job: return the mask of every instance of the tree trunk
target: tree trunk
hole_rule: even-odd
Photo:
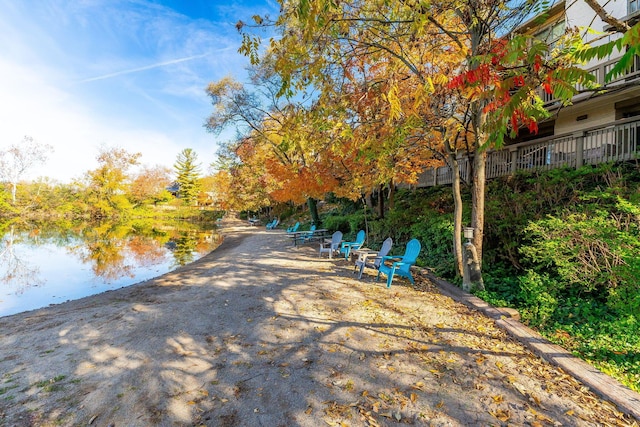
[[[307,199],[307,202],[312,220],[314,224],[315,224],[318,228],[321,224],[317,208],[317,200],[311,197]]]
[[[389,210],[393,210],[395,205],[395,185],[393,181],[394,180],[390,180],[388,186],[389,184]]]
[[[384,201],[385,197],[384,192],[384,186],[381,184],[378,189],[378,218],[381,218],[380,219],[384,218],[384,212],[385,208]]]
[[[455,153],[449,151],[449,155],[453,176],[452,189],[454,201],[454,222],[453,243],[453,247],[455,262],[456,276],[464,277],[463,261],[462,240],[463,203],[461,193],[460,173],[458,161]]]
[[[11,189],[12,203],[15,207],[16,201],[17,182],[17,181],[13,181],[11,184]]]
[[[485,184],[486,176],[485,172],[486,158],[486,150],[482,149],[477,149],[474,156],[473,161],[474,168],[473,169],[472,206],[472,212],[471,225],[474,229],[473,245],[475,246],[480,270],[482,266],[485,206]]]
[[[364,198],[366,206],[373,211],[374,206],[373,197],[374,194],[372,190],[371,192],[368,193]]]

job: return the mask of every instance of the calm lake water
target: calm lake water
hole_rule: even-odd
[[[126,223],[75,224],[34,224],[0,223],[0,317],[64,302],[126,286],[159,276],[176,268],[194,261],[215,249],[221,241],[214,224],[197,224],[186,222],[163,222],[145,219]]]

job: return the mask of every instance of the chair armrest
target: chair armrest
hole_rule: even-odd
[[[370,251],[372,252],[363,252],[359,254],[359,259],[365,262],[369,259],[377,259],[381,258],[377,256],[377,252]]]
[[[381,259],[386,260],[391,260],[395,259],[399,260],[403,260],[404,257],[402,256],[393,256],[387,255],[389,256],[385,256]]]
[[[416,263],[412,262],[408,262],[398,261],[393,263],[393,267],[397,267],[405,265],[412,266]]]

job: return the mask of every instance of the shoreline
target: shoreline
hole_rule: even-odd
[[[27,313],[95,296],[104,293],[117,291],[123,288],[134,286],[156,279],[198,261],[216,251],[221,243],[202,256],[199,252],[195,260],[185,265],[178,265],[165,272],[148,270],[150,274],[146,271],[142,271],[136,281],[126,284],[127,280],[120,280],[127,277],[125,272],[108,282],[101,282],[96,285],[89,286],[90,281],[95,280],[103,280],[100,276],[95,275],[87,277],[85,282],[75,282],[77,287],[80,284],[88,289],[94,287],[103,288],[83,296],[74,295],[75,288],[71,290],[68,297],[62,297],[58,294],[54,297],[46,298],[40,303],[46,303],[46,305],[23,309],[21,308],[26,304],[19,299],[25,298],[25,295],[20,295],[17,299],[13,300],[14,303],[9,310],[19,307],[20,311],[4,314],[0,311],[0,319],[25,313]],[[27,284],[25,293],[35,289],[41,289],[37,283],[35,284]],[[217,232],[220,237],[220,243],[224,240],[223,233],[219,223],[216,223]],[[165,264],[176,261],[170,251],[166,256],[172,259],[167,259],[161,262]],[[54,280],[53,291],[49,290],[49,292],[57,292],[56,287],[58,285]],[[5,298],[11,301],[11,294]],[[50,302],[53,298],[57,299],[57,301]],[[36,267],[39,273],[40,268]],[[140,266],[134,266],[135,269]],[[61,292],[65,292],[64,288]]]

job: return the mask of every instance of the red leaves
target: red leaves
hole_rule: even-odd
[[[521,87],[525,85],[525,81],[524,76],[520,75],[516,76],[515,75],[513,79],[514,85],[514,86],[519,87]]]
[[[547,94],[551,94],[553,93],[551,85],[552,81],[551,77],[549,76],[547,76],[546,81],[542,83],[543,88],[544,90]]]
[[[500,81],[500,77],[493,67],[488,64],[480,64],[477,68],[470,70],[451,79],[448,86],[451,89],[461,88],[467,85],[472,86],[479,86],[477,85],[487,86],[498,83]]]
[[[536,73],[538,73],[540,71],[542,62],[542,58],[540,55],[536,55],[534,59],[533,68],[535,72]]]

